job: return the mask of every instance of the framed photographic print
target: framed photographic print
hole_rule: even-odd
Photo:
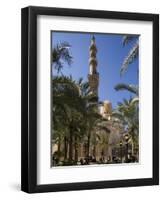
[[[29,193],[74,190],[152,185],[159,185],[159,16],[155,14],[129,13],[119,12],[39,7],[31,7],[22,8],[22,138],[22,150],[21,163],[22,190]]]

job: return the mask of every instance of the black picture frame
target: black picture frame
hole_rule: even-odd
[[[47,192],[64,191],[73,190],[96,189],[104,188],[127,187],[136,186],[159,185],[159,14],[153,14],[132,13],[124,12],[103,11],[95,10],[69,9],[61,8],[39,7],[30,6],[22,9],[21,16],[21,69],[22,67],[21,74],[22,79],[21,82],[21,96],[22,100],[21,109],[21,190],[30,193]],[[153,22],[153,178],[145,178],[125,180],[102,181],[69,183],[57,184],[37,185],[37,114],[37,15],[61,16],[82,17],[94,18],[113,19],[148,21]]]

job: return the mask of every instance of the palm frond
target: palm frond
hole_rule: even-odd
[[[133,98],[131,102],[132,104],[136,104],[139,103],[139,96],[138,98],[137,96]]]
[[[81,76],[77,82],[78,85],[81,85],[83,81],[83,78]]]
[[[126,90],[127,90],[132,93],[136,94],[138,97],[138,86],[136,85],[128,84],[120,83],[118,84],[113,88],[117,91]]]
[[[132,49],[130,51],[126,58],[125,58],[120,70],[120,74],[122,75],[123,74],[127,71],[129,64],[130,64],[138,57],[139,49],[139,45],[137,42]]]
[[[62,42],[58,44],[53,48],[52,53],[52,60],[54,68],[58,71],[58,74],[63,67],[63,64],[64,62],[68,64],[69,65],[73,64],[72,63],[72,60],[73,58],[71,54],[69,48],[70,50],[71,45],[67,42]]]
[[[122,42],[123,46],[127,45],[129,42],[134,41],[137,37],[138,36],[130,35],[125,35],[124,37],[123,35]]]

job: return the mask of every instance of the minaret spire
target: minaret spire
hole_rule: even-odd
[[[99,77],[99,73],[97,71],[97,59],[96,57],[97,49],[95,41],[95,39],[94,34],[91,39],[91,44],[89,50],[89,56],[90,54],[89,63],[89,72],[88,77],[89,83],[92,93],[94,93],[98,98],[98,93]]]

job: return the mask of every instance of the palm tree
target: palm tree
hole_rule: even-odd
[[[91,134],[94,128],[97,124],[101,118],[101,114],[100,116],[97,109],[97,96],[91,93],[90,87],[88,82],[84,82],[84,84],[82,79],[79,79],[78,83],[80,96],[82,100],[83,104],[82,105],[83,111],[82,109],[83,115],[83,119],[85,130],[86,140],[85,144],[86,150],[86,155],[84,156],[88,157],[89,155],[91,140]]]
[[[64,127],[65,127],[66,130],[69,130],[69,132],[64,138],[66,139],[64,140],[69,141],[70,148],[69,153],[69,157],[73,157],[71,156],[72,148],[72,136],[74,119],[76,116],[76,106],[78,102],[77,100],[79,96],[78,93],[78,88],[74,81],[73,81],[71,77],[60,76],[59,78],[58,76],[53,78],[53,107],[54,125],[54,129],[58,129],[58,127],[56,125],[56,119],[58,115],[60,118],[59,124]],[[70,139],[66,140],[68,137]],[[59,110],[59,113],[56,112]],[[62,123],[60,122],[63,121]]]
[[[78,144],[85,136],[87,139],[87,145],[88,149],[87,152],[89,152],[90,140],[90,134],[93,127],[92,120],[94,124],[95,119],[99,118],[99,114],[97,113],[95,96],[90,92],[89,84],[81,79],[77,82],[71,79],[73,77],[57,76],[53,78],[53,125],[54,133],[60,133],[60,135],[56,135],[56,141],[58,145],[60,141],[64,142],[65,150],[64,154],[65,160],[67,157],[66,153],[68,149],[68,159],[71,161],[78,160]],[[75,149],[75,154],[74,156],[73,149]]]
[[[116,117],[123,121],[124,123],[124,124],[128,125],[128,127],[134,123],[138,123],[138,112],[136,103],[135,101],[134,103],[132,98],[128,99],[130,100],[124,99],[122,103],[120,101],[118,104],[117,108],[113,111],[112,116]]]
[[[72,56],[69,50],[71,46],[70,45],[68,42],[62,42],[59,44],[57,44],[53,47],[52,52],[52,62],[53,66],[57,71],[57,73],[59,73],[63,67],[63,63],[68,63],[66,64],[71,65],[72,63]]]
[[[112,116],[115,118],[120,120],[120,121],[123,125],[127,131],[131,136],[135,146],[138,145],[139,126],[138,106],[136,99],[134,102],[132,98],[128,100],[124,99],[123,103],[118,103],[118,107],[113,111]]]

